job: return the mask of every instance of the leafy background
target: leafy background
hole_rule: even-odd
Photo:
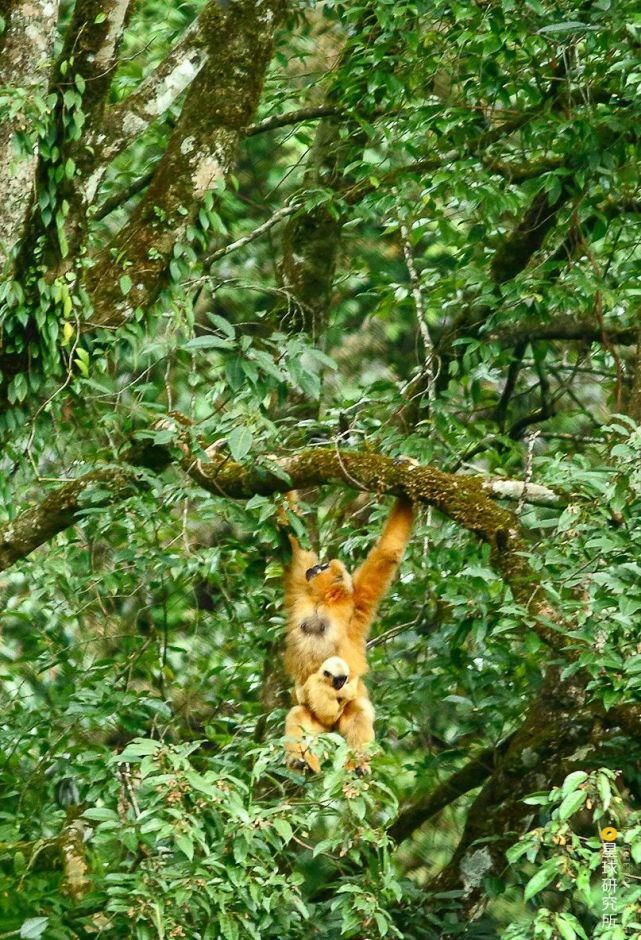
[[[166,449],[172,462],[135,469],[136,486],[117,504],[99,481],[84,489],[75,522],[1,574],[0,919],[1,936],[216,938],[400,937],[621,938],[638,936],[640,891],[634,867],[641,857],[639,745],[641,432],[638,145],[641,17],[634,2],[330,2],[290,8],[279,30],[253,124],[303,108],[328,112],[246,135],[230,173],[197,203],[172,250],[158,294],[116,329],[92,330],[86,273],[135,215],[183,112],[181,95],[110,164],[88,215],[83,249],[70,249],[68,190],[82,172],[82,159],[63,156],[84,127],[87,85],[71,53],[74,5],[63,2],[53,46],[58,72],[38,94],[7,83],[0,96],[3,120],[21,122],[12,144],[16,161],[37,150],[40,167],[27,244],[14,248],[1,287],[4,350],[11,357],[28,335],[30,361],[16,372],[3,358],[3,545],[23,512],[94,468],[121,468],[132,446]],[[374,633],[369,676],[379,744],[370,778],[356,778],[344,770],[345,742],[327,735],[323,775],[307,779],[283,765],[281,734],[289,696],[281,665],[283,548],[272,494],[237,501],[194,485],[166,414],[185,415],[193,458],[206,459],[205,446],[254,468],[315,445],[412,458],[450,473],[526,481],[555,496],[543,506],[530,495],[512,503],[548,613],[530,611],[498,573],[491,547],[431,507],[421,507],[413,539]],[[144,0],[131,12],[107,95],[112,106],[132,95],[207,5]],[[301,493],[308,536],[352,565],[363,559],[389,508],[383,492],[356,493],[343,483]],[[620,828],[617,924],[605,925],[599,828]],[[118,254],[111,259],[122,298],[136,290],[136,271]],[[436,812],[430,802],[450,778],[458,783]],[[284,214],[244,245],[233,247],[282,210]],[[544,620],[558,638],[552,649],[541,636]]]

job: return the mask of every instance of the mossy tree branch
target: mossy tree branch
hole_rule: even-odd
[[[131,467],[103,467],[70,481],[52,492],[40,503],[24,511],[0,530],[0,572],[7,569],[58,534],[76,523],[86,509],[105,507],[122,501],[133,494],[142,485],[138,475]]]
[[[385,495],[407,496],[414,501],[432,506],[472,533],[490,546],[494,565],[511,588],[517,601],[527,607],[534,627],[542,638],[556,649],[564,645],[564,637],[548,625],[556,618],[540,595],[536,580],[528,564],[516,517],[492,498],[494,482],[481,477],[449,474],[431,466],[423,466],[373,453],[323,448],[309,449],[281,458],[259,459],[251,465],[241,465],[219,454],[205,462],[195,459],[184,442],[181,459],[182,467],[195,483],[216,496],[233,499],[246,499],[256,494],[265,495],[337,483],[359,490]],[[5,569],[77,521],[88,506],[107,505],[125,498],[139,486],[134,470],[125,466],[94,471],[68,483],[52,493],[39,505],[26,510],[0,532],[0,570]],[[130,463],[155,470],[161,469],[172,461],[172,454],[165,446],[133,450],[129,455]],[[91,499],[91,488],[97,486],[99,491],[95,499]],[[504,480],[496,494],[505,497]],[[513,491],[522,493],[522,486]]]
[[[434,789],[417,795],[402,808],[388,833],[398,844],[408,838],[426,822],[465,794],[481,786],[497,768],[499,758],[507,749],[510,738],[498,745],[486,748]]]

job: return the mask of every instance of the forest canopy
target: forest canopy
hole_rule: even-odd
[[[307,0],[4,0],[0,5],[0,703],[0,937],[277,940],[457,937],[516,940],[621,940],[641,936],[641,773],[641,528],[641,178],[641,13],[633,0],[432,0]],[[347,743],[335,732],[318,738],[323,770],[315,775],[285,765],[282,732],[292,689],[282,667],[285,492],[299,492],[299,512],[286,511],[298,538],[355,568],[373,545],[394,495],[416,502],[415,532],[367,644],[377,740],[369,776],[349,770]]]

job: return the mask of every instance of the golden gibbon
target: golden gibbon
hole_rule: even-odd
[[[321,564],[316,553],[301,548],[296,538],[289,533],[293,556],[285,577],[285,604],[287,615],[285,668],[297,687],[303,687],[329,657],[338,657],[347,663],[349,679],[355,692],[354,697],[345,702],[334,726],[355,753],[355,768],[367,771],[366,748],[374,739],[374,711],[362,677],[367,673],[366,640],[379,604],[390,586],[410,536],[413,520],[413,505],[407,498],[399,498],[394,505],[382,533],[363,564],[351,576],[343,563],[335,559]],[[308,702],[300,701],[289,711],[285,727],[287,756],[289,764],[307,766],[316,771],[320,768],[318,761],[305,745],[304,736],[322,733],[327,727]]]

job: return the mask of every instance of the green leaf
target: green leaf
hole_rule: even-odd
[[[61,256],[64,258],[66,258],[68,254],[69,248],[66,236],[64,230],[63,224],[57,224],[57,232],[58,240]]]
[[[389,931],[389,925],[385,917],[379,912],[375,912],[374,917],[377,927],[380,936],[386,936]]]
[[[520,841],[511,846],[506,852],[506,857],[510,865],[514,865],[521,857],[527,853],[530,847],[529,843],[526,841]]]
[[[580,923],[574,915],[567,913],[556,914],[557,927],[564,940],[572,940],[577,936],[583,940],[588,940],[588,937]]]
[[[235,461],[241,462],[250,451],[253,441],[253,436],[251,431],[245,426],[241,426],[233,429],[227,436],[227,443],[230,451]]]
[[[557,915],[556,920],[556,926],[562,940],[576,940],[577,935],[572,925],[563,919],[562,920],[562,915]]]
[[[267,374],[270,375],[278,381],[283,381],[283,372],[271,356],[267,353],[261,350],[257,350],[253,349],[250,354],[252,358],[258,365],[261,370]]]
[[[286,844],[293,838],[293,831],[291,826],[287,820],[280,818],[276,818],[273,823],[274,828]]]
[[[146,739],[138,738],[128,744],[120,754],[115,756],[116,763],[130,762],[134,762],[148,756],[155,754],[162,746],[160,742],[152,739]]]
[[[75,349],[76,358],[73,360],[76,366],[83,376],[88,377],[90,373],[90,356],[86,349],[79,346]]]
[[[603,773],[599,773],[597,776],[597,788],[603,805],[603,809],[607,810],[611,803],[612,793],[609,778]]]
[[[559,820],[565,820],[572,816],[585,802],[587,798],[587,791],[573,791],[565,797],[560,806],[559,811]]]
[[[574,21],[570,20],[561,23],[544,26],[537,30],[538,34],[559,33],[588,30],[594,28],[581,21]]]
[[[214,348],[219,349],[230,350],[234,348],[234,344],[227,339],[222,338],[212,334],[195,337],[186,343],[183,348],[188,351],[194,351]]]
[[[576,884],[579,891],[584,897],[589,906],[590,904],[591,906],[593,897],[590,881],[591,872],[587,868],[583,868],[578,871],[576,879]]]
[[[588,777],[587,773],[579,770],[572,773],[565,778],[562,787],[562,796],[565,797],[569,793],[577,789]]]
[[[530,900],[550,883],[556,876],[558,872],[557,862],[554,859],[553,863],[547,862],[528,882],[524,891],[524,901],[526,902]]]
[[[19,937],[25,940],[33,940],[42,936],[49,922],[49,917],[34,917],[24,921],[20,928]]]
[[[523,799],[522,802],[528,805],[545,805],[550,802],[550,798],[548,793],[542,793],[540,794],[533,794]]]
[[[180,834],[175,837],[175,842],[177,846],[190,861],[193,860],[194,854],[194,844],[192,839],[185,834]]]
[[[113,810],[106,807],[90,807],[84,811],[83,816],[89,819],[101,822],[106,821],[118,821],[119,819],[118,814]]]
[[[232,849],[235,861],[239,865],[243,866],[247,857],[248,848],[246,840],[242,836],[239,838],[235,838]]]
[[[221,316],[217,314],[208,312],[207,316],[210,321],[231,339],[235,339],[236,333],[234,326]]]

